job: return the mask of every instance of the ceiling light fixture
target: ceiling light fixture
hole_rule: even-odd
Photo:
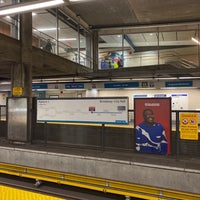
[[[193,39],[191,40],[198,44],[200,44],[200,42],[196,39],[192,37],[191,39]]]
[[[54,31],[58,29],[55,27],[51,27],[53,28],[40,28],[36,30],[43,32],[44,31]]]
[[[9,15],[11,14],[22,13],[26,12],[40,9],[45,8],[54,7],[56,6],[64,3],[64,0],[41,0],[37,1],[33,1],[24,3],[20,3],[9,6],[3,7],[0,10],[0,16]]]
[[[179,78],[177,77],[161,77],[160,78],[156,78],[154,79],[159,81],[160,80],[177,80]]]
[[[75,2],[84,1],[86,0],[70,0],[70,2]]]
[[[59,39],[59,41],[75,41],[77,39],[75,38],[62,38],[64,39]]]
[[[200,77],[179,77],[180,80],[189,79],[189,80],[192,79],[190,80],[196,79],[200,79]]]

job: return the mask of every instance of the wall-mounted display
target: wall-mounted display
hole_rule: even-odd
[[[171,119],[171,98],[135,98],[134,100],[135,114],[135,118],[134,116],[135,122],[135,139],[136,151],[141,152],[148,153],[165,154],[169,154],[170,152],[170,141]]]
[[[128,124],[128,97],[116,97],[112,98],[111,97],[107,98],[85,98],[63,99],[45,99],[37,100],[37,120],[43,122],[66,122],[89,123],[112,124]]]

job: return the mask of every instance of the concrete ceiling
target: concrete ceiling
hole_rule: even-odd
[[[160,64],[155,66],[137,67],[129,67],[128,69],[110,70],[100,70],[94,73],[86,70],[79,70],[82,71],[87,71],[87,73],[78,73],[76,68],[76,74],[72,75],[72,70],[68,73],[67,69],[58,73],[57,74],[58,68],[49,65],[49,74],[45,74],[44,78],[47,77],[54,77],[58,74],[59,77],[64,76],[78,76],[89,79],[116,78],[155,77],[155,76],[160,77],[200,76],[199,57],[196,56],[199,51],[198,45],[196,45],[196,49],[193,53],[191,50],[192,43],[182,43],[184,37],[191,38],[197,33],[194,30],[200,28],[195,24],[200,24],[200,0],[75,0],[65,0],[65,4],[60,7],[63,12],[72,19],[79,21],[83,27],[89,30],[98,30],[103,40],[106,41],[101,47],[101,51],[106,51],[111,48],[118,48],[118,43],[119,43],[113,34],[127,34],[136,46],[136,52],[151,51],[158,47],[155,45],[149,45],[149,38],[153,42],[148,33],[156,32],[159,28],[163,42],[163,49],[170,45],[174,52],[176,53],[176,49],[181,47],[181,45],[186,45],[183,55],[192,52],[193,56],[189,55],[187,59],[183,59],[178,62],[174,62],[171,59],[168,63]],[[44,26],[55,26],[55,19],[49,15],[45,15],[42,11],[38,11],[41,13],[40,18],[33,18],[34,22],[33,21],[34,28],[44,28]],[[41,65],[40,67],[34,66],[33,71],[37,71],[37,77],[43,77],[44,72],[40,71]],[[74,31],[63,23],[63,30],[70,29],[70,37],[73,37]],[[177,26],[180,26],[179,32],[177,32]],[[154,34],[155,40],[156,42],[156,34]],[[182,38],[179,40],[177,42],[177,38]],[[5,0],[7,4],[10,2]],[[105,36],[110,34],[110,37]],[[190,29],[194,25],[193,29]],[[195,54],[195,60],[193,58]]]
[[[87,24],[93,28],[101,28],[120,27],[133,26],[144,25],[161,24],[176,23],[195,22],[199,22],[200,18],[200,4],[199,0],[78,0],[74,2],[69,0],[68,8],[81,17]]]
[[[94,78],[118,78],[123,77],[127,78],[148,77],[163,77],[200,76],[199,58],[196,53],[199,52],[199,46],[192,43],[191,38],[196,36],[198,27],[196,24],[200,23],[200,0],[78,0],[74,1],[72,0],[67,2],[67,8],[74,13],[93,30],[98,30],[101,38],[106,42],[99,45],[101,51],[105,52],[112,48],[115,49],[119,48],[119,38],[116,37],[116,34],[127,34],[130,39],[133,43],[135,47],[135,54],[138,52],[149,52],[157,49],[157,32],[159,26],[160,42],[160,56],[166,56],[167,53],[179,55],[181,53],[181,59],[175,61],[170,59],[163,64],[159,64],[155,66],[137,67],[131,67],[128,69],[110,70],[106,71],[102,70],[96,73],[92,73],[87,77]],[[155,33],[150,35],[149,33]]]

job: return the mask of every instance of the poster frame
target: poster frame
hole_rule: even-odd
[[[170,154],[171,152],[171,97],[158,98],[154,98],[150,97],[151,98],[138,98],[134,99],[134,122],[135,146],[136,152],[141,153],[146,153],[165,154]],[[138,138],[136,134],[138,126],[138,124],[142,123],[144,121],[143,117],[143,113],[144,109],[149,109],[153,110],[155,121],[164,127],[167,140],[168,144],[167,145],[167,150],[165,153],[161,152],[160,153],[158,152],[150,151],[151,148],[141,148],[136,148],[139,146],[137,142]]]

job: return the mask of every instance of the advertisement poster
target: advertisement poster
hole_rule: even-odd
[[[180,116],[180,139],[193,140],[198,140],[198,114],[196,113],[181,113]]]
[[[122,55],[120,53],[116,52],[108,52],[100,55],[101,63],[101,69],[114,69],[123,67],[123,62]]]
[[[134,101],[134,113],[135,135],[135,139],[136,151],[141,152],[147,153],[162,154],[170,154],[170,142],[171,120],[171,98],[135,98]]]

